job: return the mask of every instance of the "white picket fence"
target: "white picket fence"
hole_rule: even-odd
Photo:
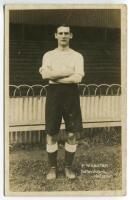
[[[30,131],[30,139],[31,137],[31,131],[38,131],[38,137],[40,141],[40,131],[45,130],[45,115],[46,87],[48,86],[36,85],[32,86],[24,85],[17,86],[11,85],[12,89],[12,95],[9,100],[9,115],[10,133],[11,143],[16,142],[20,142],[18,136],[24,132]],[[81,95],[80,98],[80,103],[82,115],[83,127],[86,128],[102,127],[117,126],[121,126],[121,96],[120,94],[121,86],[116,84],[110,85],[103,84],[98,86],[93,84],[89,85],[81,84],[79,87]],[[35,89],[39,87],[38,95],[35,95]],[[22,88],[26,88],[26,92],[24,89],[24,97],[22,94]],[[64,129],[64,121],[62,121],[61,129]],[[26,135],[23,140],[26,142]],[[91,91],[93,88],[93,94]]]

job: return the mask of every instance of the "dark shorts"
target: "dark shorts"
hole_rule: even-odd
[[[59,132],[62,119],[63,118],[65,123],[66,131],[69,132],[75,133],[76,132],[80,132],[82,129],[82,121],[80,105],[80,101],[79,92],[77,84],[50,84],[47,89],[46,107],[45,111],[46,127],[45,127],[47,134],[52,135],[54,135],[58,133]]]

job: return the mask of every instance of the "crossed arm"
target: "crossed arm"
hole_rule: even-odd
[[[82,76],[79,74],[75,74],[77,73],[73,74],[67,77],[63,78],[61,78],[55,81],[55,82],[60,83],[66,83],[64,84],[71,83],[80,83],[82,79]]]
[[[66,70],[61,72],[55,70],[55,71],[48,68],[44,69],[42,69],[42,66],[39,70],[40,74],[41,74],[43,79],[47,79],[52,80],[57,83],[66,83],[64,84],[71,83],[77,83],[81,82],[82,78],[82,75],[78,74],[77,74],[73,72],[69,69]]]
[[[43,69],[42,66],[39,70],[40,74],[41,74],[43,79],[56,80],[61,78],[68,77],[68,76],[73,74],[73,72],[69,69],[64,71],[52,70],[48,67],[49,68]]]

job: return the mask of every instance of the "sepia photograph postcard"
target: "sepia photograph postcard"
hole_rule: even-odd
[[[4,185],[4,192],[6,196],[119,196],[126,195],[126,169],[127,145],[126,140],[127,136],[126,129],[126,93],[127,87],[126,83],[127,59],[127,6],[122,4],[24,4],[5,5],[4,10],[5,17],[4,22],[5,57],[4,77],[5,133],[4,137],[5,157],[4,176],[5,180]]]

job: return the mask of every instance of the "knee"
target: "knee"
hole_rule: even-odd
[[[75,136],[75,134],[70,132],[69,134],[68,132],[68,139],[73,139]]]
[[[68,135],[67,140],[69,144],[75,144],[76,142],[76,138],[74,133],[68,133]]]
[[[57,136],[52,136],[48,134],[47,135],[47,144],[51,145],[56,143],[57,141]]]

